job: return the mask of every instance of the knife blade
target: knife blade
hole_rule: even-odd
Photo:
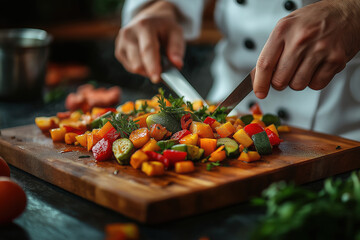
[[[198,100],[202,100],[203,104],[207,106],[207,104],[203,98],[201,96],[191,85],[180,72],[177,68],[173,66],[169,60],[163,54],[162,59],[162,68],[163,70],[161,74],[161,77],[167,86],[171,89],[180,97],[184,97],[184,100],[187,101],[193,102]]]
[[[228,114],[253,90],[252,82],[255,73],[255,69],[253,69],[235,89],[230,93],[228,97],[227,97],[219,104],[218,104],[217,108],[225,107],[229,110],[227,112]]]

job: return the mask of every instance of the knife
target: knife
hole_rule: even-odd
[[[179,97],[184,97],[184,100],[187,101],[193,102],[199,100],[201,100],[205,106],[208,106],[204,99],[200,96],[200,95],[191,85],[179,71],[177,68],[172,65],[172,64],[164,54],[162,54],[162,70],[161,77],[168,87],[174,91]]]
[[[255,73],[255,68],[254,68],[235,89],[230,93],[228,97],[219,104],[218,103],[217,109],[222,107],[226,107],[228,111],[227,112],[228,116],[231,112],[234,113],[230,115],[237,115],[237,113],[234,109],[249,93],[253,90],[252,81],[254,79]]]

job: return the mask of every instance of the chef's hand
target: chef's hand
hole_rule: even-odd
[[[185,48],[185,42],[182,29],[179,23],[179,15],[174,5],[164,1],[154,1],[142,9],[125,27],[121,28],[115,42],[115,56],[129,72],[143,75],[150,78],[153,83],[159,83],[161,71],[160,54],[160,45],[164,48],[169,59],[176,67],[181,68],[183,65],[183,59]]]
[[[295,90],[302,90],[308,86],[315,90],[319,90],[325,87],[331,81],[335,74],[343,70],[347,62],[353,58],[360,49],[360,1],[356,0],[324,0],[299,9],[280,20],[272,32],[265,45],[257,61],[255,77],[253,84],[254,91],[257,97],[261,99],[266,97],[271,84],[276,90],[282,90],[289,86]]]

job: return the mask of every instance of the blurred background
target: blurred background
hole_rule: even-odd
[[[121,24],[121,11],[125,0],[20,0],[6,1],[2,0],[2,6],[0,10],[0,28],[39,28],[47,31],[54,37],[50,47],[50,54],[46,77],[46,86],[45,101],[51,101],[62,95],[60,86],[76,84],[89,81],[94,81],[104,83],[115,84],[128,89],[142,89],[152,92],[148,94],[156,93],[159,86],[152,85],[150,81],[140,76],[127,73],[114,56],[114,41]],[[205,10],[202,33],[198,39],[188,43],[183,73],[204,98],[211,87],[212,80],[209,71],[209,66],[213,57],[214,44],[222,37],[217,30],[213,21],[213,12],[215,1],[211,0]]]

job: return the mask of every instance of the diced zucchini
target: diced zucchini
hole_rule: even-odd
[[[254,119],[253,115],[252,115],[248,114],[250,115],[245,115],[240,117],[241,121],[246,125],[250,124],[253,120]]]
[[[175,150],[183,152],[187,152],[187,145],[185,144],[178,144],[173,146],[170,148],[173,150]]]
[[[187,159],[192,160],[200,160],[204,152],[204,149],[197,147],[199,146],[191,145],[187,145]]]
[[[173,139],[171,140],[162,140],[157,142],[157,144],[161,149],[162,150],[169,149],[171,148],[178,143],[178,140],[173,140]]]
[[[277,127],[281,125],[281,122],[279,117],[275,115],[271,114],[266,114],[262,116],[261,121],[263,121],[264,122],[266,126],[268,126],[272,124],[273,124]]]
[[[132,154],[134,150],[134,146],[132,142],[129,139],[125,138],[121,138],[114,141],[114,142],[112,146],[112,150],[118,163],[122,165],[126,165],[129,164],[131,155]]]
[[[99,128],[105,124],[108,120],[106,119],[109,118],[113,112],[109,111],[107,112],[93,120],[90,124],[90,125],[92,129],[95,128]],[[104,122],[104,120],[105,118],[106,122]]]
[[[217,147],[224,145],[225,147],[225,151],[227,156],[229,157],[233,157],[239,154],[239,146],[236,142],[236,141],[230,138],[221,138],[217,140]]]
[[[252,138],[253,141],[256,149],[257,151],[260,155],[264,155],[271,154],[272,152],[272,147],[270,143],[269,139],[265,131],[258,133],[253,135]]]

